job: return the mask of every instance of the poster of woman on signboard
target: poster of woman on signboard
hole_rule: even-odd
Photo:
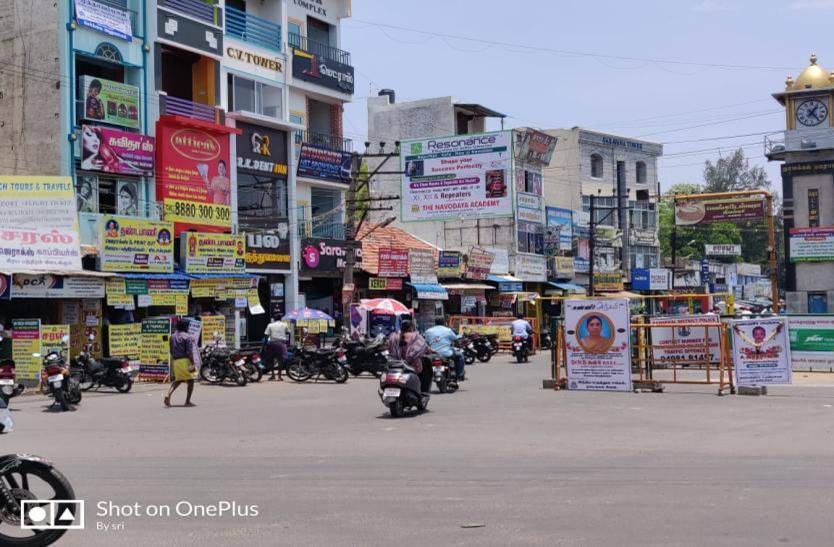
[[[605,315],[601,313],[590,313],[581,318],[576,327],[576,334],[578,342],[583,349],[589,353],[605,353],[610,349],[613,344],[614,338],[614,329],[611,320]]]

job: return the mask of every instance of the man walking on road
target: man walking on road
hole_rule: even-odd
[[[200,358],[196,340],[188,331],[190,321],[186,318],[179,318],[176,327],[177,331],[170,339],[171,370],[173,378],[173,382],[164,400],[165,407],[171,407],[171,398],[174,392],[182,382],[187,382],[187,393],[184,407],[191,407],[196,406],[191,400],[198,369],[200,364]]]

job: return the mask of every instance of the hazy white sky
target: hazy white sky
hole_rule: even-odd
[[[807,66],[810,52],[817,52],[820,66],[834,70],[834,50],[830,39],[834,0],[763,0],[569,1],[423,0],[417,3],[398,0],[353,0],[353,18],[343,21],[343,48],[351,52],[357,80],[354,102],[346,107],[345,136],[361,142],[365,140],[367,121],[366,98],[382,88],[394,88],[398,101],[448,95],[484,105],[507,114],[506,127],[525,125],[542,128],[581,126],[666,143],[659,174],[663,188],[678,182],[702,182],[703,161],[713,160],[741,145],[753,162],[767,166],[772,182],[780,189],[778,164],[768,164],[763,155],[763,135],[747,135],[784,129],[784,111],[769,94],[782,90],[787,73],[795,76]],[[447,35],[475,38],[480,41],[454,39]]]

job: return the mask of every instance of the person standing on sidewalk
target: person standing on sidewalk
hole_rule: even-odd
[[[275,380],[275,373],[277,367],[278,377],[278,381],[282,380],[282,371],[285,365],[287,357],[287,342],[289,335],[289,326],[276,315],[267,326],[264,333],[265,337],[264,357],[267,362],[267,366],[271,373],[269,380]]]
[[[172,366],[173,383],[164,399],[165,407],[171,407],[171,397],[176,389],[184,382],[187,384],[187,393],[184,407],[191,407],[196,406],[191,400],[200,363],[200,358],[196,340],[188,331],[190,321],[186,318],[180,318],[177,323],[176,332],[170,337],[170,355]]]

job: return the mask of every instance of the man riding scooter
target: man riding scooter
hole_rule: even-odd
[[[523,339],[529,352],[532,352],[531,337],[533,331],[532,327],[528,321],[524,319],[524,314],[519,313],[516,320],[513,321],[511,325],[512,332],[511,336],[514,338],[517,336]]]
[[[465,361],[463,356],[459,351],[454,348],[454,342],[460,338],[453,330],[447,327],[445,318],[441,316],[435,319],[435,326],[425,331],[424,336],[429,345],[433,351],[442,357],[452,359],[455,364],[455,371],[456,377],[459,382],[465,380]]]

